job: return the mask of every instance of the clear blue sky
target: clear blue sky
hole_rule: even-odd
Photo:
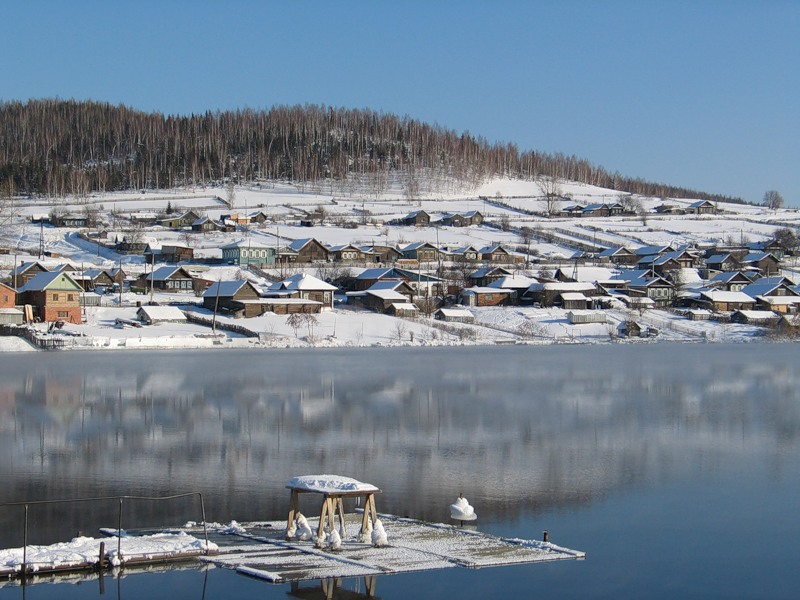
[[[800,206],[800,1],[788,0],[460,1],[237,1],[33,1],[4,3],[0,42],[0,100],[54,97],[98,100],[179,115],[210,110],[308,103],[371,109],[405,115],[527,149],[573,154],[623,174],[760,202],[766,189],[779,189],[789,205]]]

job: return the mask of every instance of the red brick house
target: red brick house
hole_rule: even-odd
[[[0,308],[15,308],[16,304],[16,292],[13,288],[2,283],[0,283]]]
[[[61,320],[73,323],[82,323],[80,299],[83,289],[67,272],[48,272],[38,274],[25,284],[19,293],[20,304],[27,304],[33,307],[35,317],[42,321],[54,321]]]

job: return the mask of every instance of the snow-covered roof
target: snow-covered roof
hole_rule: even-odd
[[[370,288],[364,293],[386,300],[400,300],[404,301],[407,300],[407,297],[400,293],[389,289],[374,289]]]
[[[547,282],[543,283],[534,283],[527,289],[532,292],[541,291],[576,292],[592,291],[596,287],[592,284],[587,282]]]
[[[734,292],[718,290],[711,290],[709,291],[702,291],[701,296],[713,302],[740,303],[753,303],[755,302],[754,298],[742,292]]]
[[[380,492],[380,489],[371,484],[362,482],[352,478],[336,475],[324,474],[326,475],[310,475],[294,477],[286,484],[288,488],[298,489],[311,492],[324,493],[347,492]]]
[[[771,311],[757,310],[743,310],[745,309],[736,312],[744,316],[749,320],[754,321],[766,321],[778,319],[778,315]]]
[[[587,297],[583,294],[578,292],[565,292],[560,295],[563,301],[586,301]]]
[[[144,316],[151,322],[166,321],[176,322],[177,321],[187,321],[186,317],[180,309],[174,306],[142,306],[137,310],[137,314]]]
[[[299,273],[288,278],[280,282],[275,283],[269,287],[269,291],[288,290],[324,291],[333,291],[338,288],[317,278],[307,273]]]
[[[474,316],[472,312],[465,308],[441,308],[437,310],[444,316],[455,318],[473,318]]]
[[[203,297],[213,297],[217,296],[226,297],[232,297],[244,286],[248,284],[248,280],[242,279],[244,280],[225,281],[215,282],[205,290]]]
[[[530,285],[539,282],[535,279],[520,275],[512,275],[510,276],[504,276],[488,284],[488,287],[511,289],[527,289]]]
[[[68,289],[78,291],[83,291],[80,286],[70,275],[65,272],[59,271],[52,272],[43,272],[39,273],[32,278],[19,290],[20,292],[43,291],[55,285],[61,277],[62,286],[56,289]]]

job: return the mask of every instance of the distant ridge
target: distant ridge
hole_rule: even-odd
[[[177,116],[142,112],[120,105],[88,101],[45,99],[0,102],[0,193],[10,195],[19,193],[61,196],[129,189],[150,189],[229,182],[240,183],[262,179],[317,185],[323,182],[346,182],[351,175],[359,175],[374,193],[385,191],[392,182],[399,183],[406,197],[416,198],[432,177],[470,191],[490,177],[501,176],[531,180],[542,176],[575,181],[639,195],[744,203],[743,200],[611,173],[579,157],[520,150],[513,144],[489,144],[484,138],[449,130],[413,119],[364,109],[345,109],[317,105],[277,106],[267,110],[241,110]]]

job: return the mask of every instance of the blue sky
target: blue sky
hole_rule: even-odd
[[[164,113],[181,114],[210,110],[306,103],[379,110],[412,117],[526,149],[572,154],[626,175],[759,201],[767,189],[779,189],[789,205],[800,207],[800,2],[793,0],[534,1],[429,1],[311,2],[229,1],[45,2],[5,2],[0,40],[1,100],[53,97],[101,100]]]

